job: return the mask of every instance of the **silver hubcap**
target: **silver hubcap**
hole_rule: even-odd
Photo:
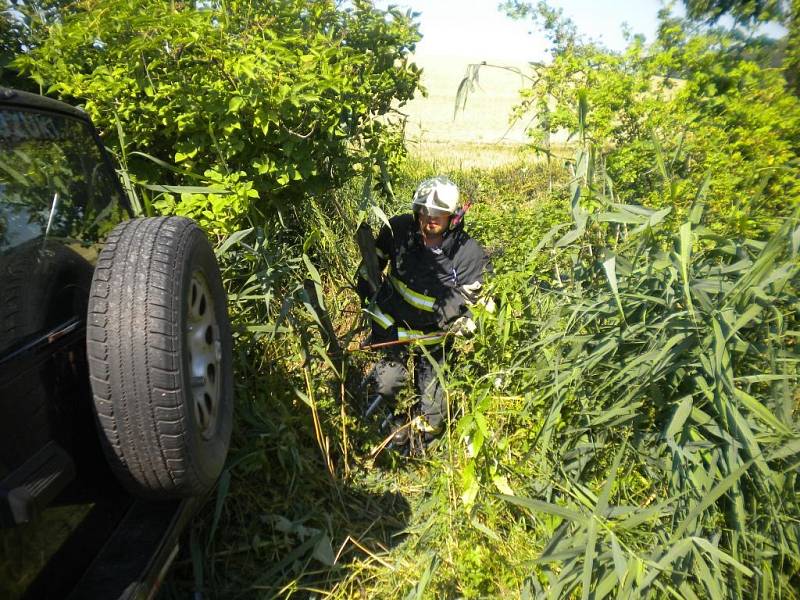
[[[187,297],[188,311],[186,345],[189,351],[189,363],[193,410],[195,419],[202,436],[207,439],[214,435],[219,410],[220,394],[221,362],[222,353],[219,335],[219,328],[209,287],[205,277],[200,271],[195,271],[192,275]]]

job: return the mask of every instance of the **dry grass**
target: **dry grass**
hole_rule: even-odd
[[[420,93],[410,102],[399,109],[407,116],[406,134],[409,150],[413,156],[442,167],[463,169],[476,168],[490,168],[519,161],[536,160],[535,154],[526,148],[529,139],[525,129],[533,123],[530,118],[512,123],[508,120],[513,108],[519,101],[519,91],[525,84],[524,78],[510,71],[487,66],[480,69],[478,85],[470,93],[465,107],[454,116],[455,101],[458,88],[467,70],[468,62],[460,58],[437,56],[415,56],[415,62],[423,68],[422,85],[427,91],[427,97]],[[493,63],[519,69],[524,73],[529,72],[527,63]],[[557,144],[565,141],[558,137]]]
[[[409,139],[407,145],[410,154],[415,158],[430,164],[437,170],[450,171],[458,171],[476,168],[491,168],[517,162],[535,162],[544,159],[526,145],[518,144],[484,144],[472,142],[446,141],[429,141]]]
[[[508,71],[496,69],[481,69],[479,84],[471,95],[464,111],[453,117],[457,89],[465,74],[468,64],[462,59],[450,57],[418,56],[414,61],[423,68],[422,85],[427,91],[427,98],[419,93],[412,101],[403,107],[403,112],[409,115],[408,126],[409,138],[436,142],[445,141],[470,142],[484,144],[496,143],[501,139],[508,143],[521,144],[527,141],[524,123],[518,123],[509,129],[509,116],[513,107],[519,100],[518,90],[525,84],[520,76]],[[528,67],[523,63],[511,65],[524,71]]]

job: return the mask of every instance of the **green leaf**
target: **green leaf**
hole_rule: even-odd
[[[691,223],[688,222],[681,225],[680,230],[680,268],[683,284],[684,296],[689,313],[695,318],[695,313],[690,290],[690,284],[689,267],[692,250],[692,234]]]
[[[618,541],[617,536],[613,533],[610,534],[612,552],[612,556],[614,564],[614,568],[617,578],[621,582],[625,578],[627,563],[624,555]]]
[[[315,545],[313,550],[312,557],[324,565],[330,567],[334,565],[335,558],[330,537],[326,534],[323,533]]]
[[[770,453],[768,456],[768,461],[780,460],[800,454],[800,438],[797,437],[781,445]]]
[[[697,547],[712,555],[716,558],[732,566],[748,577],[753,577],[753,571],[726,553],[720,550],[705,539],[697,537],[691,538]]]
[[[169,171],[195,180],[203,180],[203,177],[195,173],[181,169],[169,163],[149,154],[139,151],[132,151],[128,153],[128,157],[140,156]]]
[[[624,312],[623,307],[619,293],[616,272],[616,256],[612,255],[603,262],[603,267],[605,271],[607,279],[614,295],[621,318],[624,320]]]
[[[576,229],[568,232],[557,241],[554,246],[558,248],[566,246],[570,244],[579,238],[580,238],[583,233],[583,230]]]
[[[439,562],[436,555],[432,552],[428,554],[430,558],[425,569],[416,585],[406,594],[404,600],[422,600],[426,589],[431,580],[433,575],[438,567]]]
[[[302,250],[305,256],[311,248],[315,244],[319,241],[321,235],[319,229],[320,228],[315,228],[307,235],[303,243]]]
[[[321,285],[321,277],[318,271],[311,261],[307,254],[303,254],[302,259],[311,278],[314,283]]]
[[[783,423],[766,407],[753,396],[738,388],[734,388],[734,394],[750,412],[757,416],[764,422],[770,426],[774,431],[779,432],[785,435],[793,435],[792,431],[787,425]]]
[[[462,501],[467,508],[471,507],[475,500],[479,491],[480,487],[475,471],[475,465],[474,461],[470,461],[464,468],[462,472]]]
[[[596,220],[600,222],[606,222],[626,224],[637,224],[647,223],[648,219],[642,216],[623,212],[600,212],[595,217]]]
[[[724,494],[736,484],[741,476],[752,466],[753,462],[752,460],[737,468],[721,481],[700,500],[692,509],[672,534],[672,539],[679,538],[692,524],[698,516],[713,504]]]
[[[693,538],[686,538],[671,544],[658,561],[649,570],[640,587],[641,591],[647,589],[660,574],[669,572],[673,563],[687,554],[691,550],[693,542]]]
[[[798,253],[798,250],[800,250],[800,226],[792,230],[791,236],[791,240],[790,244],[792,257],[797,257]]]
[[[513,496],[515,495],[508,482],[507,477],[499,475],[494,475],[492,478],[493,483],[500,493],[507,496]]]
[[[606,574],[606,575],[598,584],[594,592],[593,597],[596,600],[601,600],[610,594],[618,582],[618,580],[616,572],[612,570]]]
[[[139,183],[140,186],[151,191],[165,192],[177,194],[204,194],[227,195],[233,194],[234,193],[226,189],[204,186],[176,186],[170,185],[148,184]]]
[[[566,507],[537,500],[518,496],[512,496],[500,494],[496,496],[505,501],[527,509],[536,514],[541,512],[554,515],[562,518],[577,522],[585,522],[586,518],[579,512]]]
[[[272,582],[277,574],[300,558],[307,554],[312,548],[316,548],[319,541],[325,534],[321,531],[311,536],[298,546],[286,554],[278,561],[273,563],[257,578],[252,583],[253,586],[262,585],[266,582]]]
[[[691,414],[693,406],[692,396],[685,396],[679,403],[674,413],[666,432],[666,438],[674,438],[682,429],[689,415]]]
[[[724,597],[722,591],[719,586],[718,581],[723,580],[722,575],[716,568],[713,576],[711,571],[702,555],[698,550],[693,551],[694,557],[693,566],[699,571],[699,579],[703,584],[709,593],[711,600],[722,600]]]
[[[290,333],[291,329],[287,327],[274,324],[270,324],[268,325],[247,325],[245,326],[248,331],[255,333],[265,334],[269,334],[273,335],[277,333]]]
[[[391,228],[388,217],[382,209],[376,204],[371,204],[370,208],[375,215],[388,227]]]
[[[254,231],[253,227],[235,232],[227,237],[223,243],[216,249],[215,254],[219,257],[224,256],[229,249],[235,244],[240,242]]]
[[[590,596],[590,592],[594,562],[597,539],[597,518],[596,515],[589,519],[587,531],[587,536],[583,562],[582,585],[582,600],[587,600]]]
[[[654,129],[650,126],[650,133],[658,169],[666,185],[669,185],[671,179],[667,169],[662,148],[659,140]]]
[[[475,518],[470,519],[470,524],[490,539],[497,543],[502,543],[503,540],[498,534]]]
[[[229,99],[228,108],[229,112],[236,113],[240,109],[244,102],[244,99],[240,96],[234,96]]]

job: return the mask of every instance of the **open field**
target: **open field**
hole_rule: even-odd
[[[406,144],[410,154],[439,170],[448,171],[475,168],[489,168],[515,162],[535,162],[543,160],[541,156],[528,147],[520,143],[489,144],[466,141],[429,141],[408,139]]]
[[[519,101],[519,89],[526,83],[522,76],[509,70],[489,67],[480,68],[478,83],[469,95],[465,108],[454,114],[457,91],[470,63],[468,59],[447,56],[419,55],[413,59],[423,69],[422,84],[428,95],[419,94],[400,110],[408,116],[406,135],[409,149],[412,154],[435,164],[441,161],[461,168],[490,167],[518,160],[522,149],[529,140],[525,129],[531,125],[531,118],[511,123],[510,116],[513,108]],[[487,64],[519,69],[525,74],[530,69],[526,63],[511,63],[487,60]],[[533,153],[526,153],[525,158],[535,159]]]
[[[525,123],[519,122],[512,124],[508,120],[512,109],[519,100],[518,90],[525,84],[524,78],[507,70],[485,67],[481,69],[479,83],[469,97],[465,110],[459,111],[454,120],[455,97],[460,83],[465,75],[469,62],[457,57],[420,55],[413,59],[423,69],[422,84],[427,92],[427,98],[420,93],[402,110],[409,115],[407,133],[410,140],[467,142],[486,144],[502,143],[509,144],[521,144],[526,142]],[[526,71],[528,67],[524,63],[502,65]]]

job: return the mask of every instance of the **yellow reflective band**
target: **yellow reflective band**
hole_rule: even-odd
[[[395,321],[391,316],[384,313],[375,304],[365,311],[371,316],[371,318],[385,329],[387,329],[393,325]]]
[[[444,334],[438,335],[427,334],[422,332],[423,331],[401,328],[403,327],[398,327],[398,340],[414,340],[423,345],[439,344],[444,338]]]
[[[407,302],[416,308],[429,312],[433,312],[434,310],[435,298],[422,294],[410,289],[406,284],[391,275],[389,278],[392,284],[402,297]]]

